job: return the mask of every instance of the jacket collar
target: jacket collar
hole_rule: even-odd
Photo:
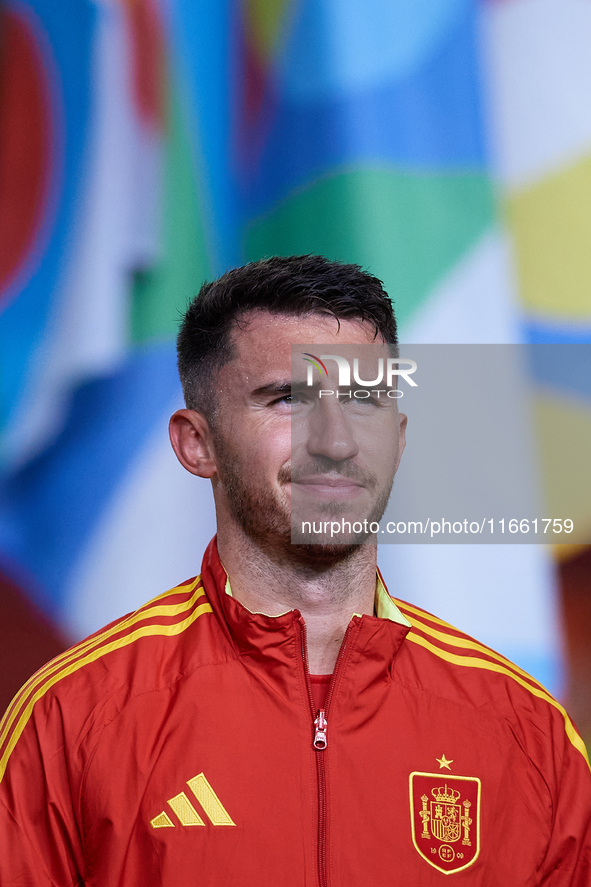
[[[302,636],[305,624],[300,612],[295,609],[274,617],[259,613],[252,613],[232,596],[229,579],[220,560],[215,536],[204,554],[201,574],[206,593],[223,632],[238,656],[242,657],[255,667],[263,668],[268,678],[277,680],[289,697],[294,693],[293,675],[298,674],[299,685],[303,676]],[[358,679],[355,693],[373,681],[383,679],[393,666],[393,661],[411,626],[388,593],[379,571],[376,580],[375,616],[352,615],[347,657],[348,663],[355,663]]]
[[[394,601],[388,593],[379,569],[376,576],[376,587],[374,601],[374,607],[375,617],[387,619],[392,622],[406,626],[410,628],[411,624],[401,612]],[[226,580],[224,590],[226,595],[233,597],[229,576],[226,573]],[[355,616],[360,614],[352,614],[352,618]]]

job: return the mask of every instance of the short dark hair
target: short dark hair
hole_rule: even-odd
[[[251,311],[262,310],[285,316],[328,315],[340,320],[356,320],[368,322],[385,343],[397,345],[397,329],[391,302],[379,279],[363,270],[358,265],[332,261],[317,255],[266,258],[228,271],[217,280],[205,283],[190,304],[182,321],[177,341],[178,368],[187,408],[200,410],[212,421],[214,417],[215,403],[213,380],[218,370],[233,357],[231,332],[242,316]]]

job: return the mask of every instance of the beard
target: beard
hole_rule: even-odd
[[[346,461],[336,462],[325,456],[317,456],[296,469],[289,466],[282,467],[277,475],[278,486],[284,495],[279,495],[269,486],[262,486],[249,481],[249,468],[238,454],[217,433],[214,438],[218,475],[234,520],[246,535],[273,561],[280,563],[291,563],[300,567],[306,566],[314,570],[326,569],[350,558],[358,551],[360,545],[376,541],[374,534],[363,532],[354,534],[342,542],[335,542],[328,534],[313,544],[298,528],[302,522],[293,518],[285,486],[289,483],[310,475],[329,473],[361,482],[374,500],[366,517],[368,523],[380,520],[386,508],[393,483],[394,473],[381,489],[377,477]],[[343,515],[351,507],[347,503],[332,501],[321,506],[321,519],[329,521]],[[292,506],[297,513],[298,505],[293,504],[294,485],[292,487]]]

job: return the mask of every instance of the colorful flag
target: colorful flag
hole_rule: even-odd
[[[166,442],[166,418],[182,401],[175,370],[174,336],[180,313],[205,279],[263,255],[313,252],[361,265],[385,281],[406,342],[589,342],[591,326],[587,245],[590,124],[586,106],[591,67],[585,47],[589,11],[577,0],[509,0],[481,5],[474,0],[229,0],[196,3],[185,0],[101,0],[53,5],[43,0],[22,0],[2,4],[2,105],[0,111],[0,171],[10,184],[0,197],[0,399],[1,443],[0,554],[3,572],[70,637],[79,637],[199,570],[201,552],[215,527],[208,485],[184,474]],[[548,551],[538,546],[426,546],[390,546],[379,555],[393,593],[426,606],[509,655],[555,690],[560,689],[561,636],[556,609],[554,566]],[[591,444],[591,388],[574,391],[568,378],[549,387],[538,366],[536,409],[559,419]],[[564,467],[564,483],[577,484],[586,473],[576,452]],[[560,480],[549,499],[560,510]],[[581,503],[581,522],[591,517],[588,504]]]

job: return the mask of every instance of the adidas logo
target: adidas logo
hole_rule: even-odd
[[[236,826],[232,820],[203,773],[201,773],[191,779],[187,783],[198,802],[203,812],[214,826]],[[167,800],[168,804],[182,826],[206,826],[205,822],[184,791]],[[175,827],[175,823],[165,810],[149,822],[153,828],[166,828]]]

